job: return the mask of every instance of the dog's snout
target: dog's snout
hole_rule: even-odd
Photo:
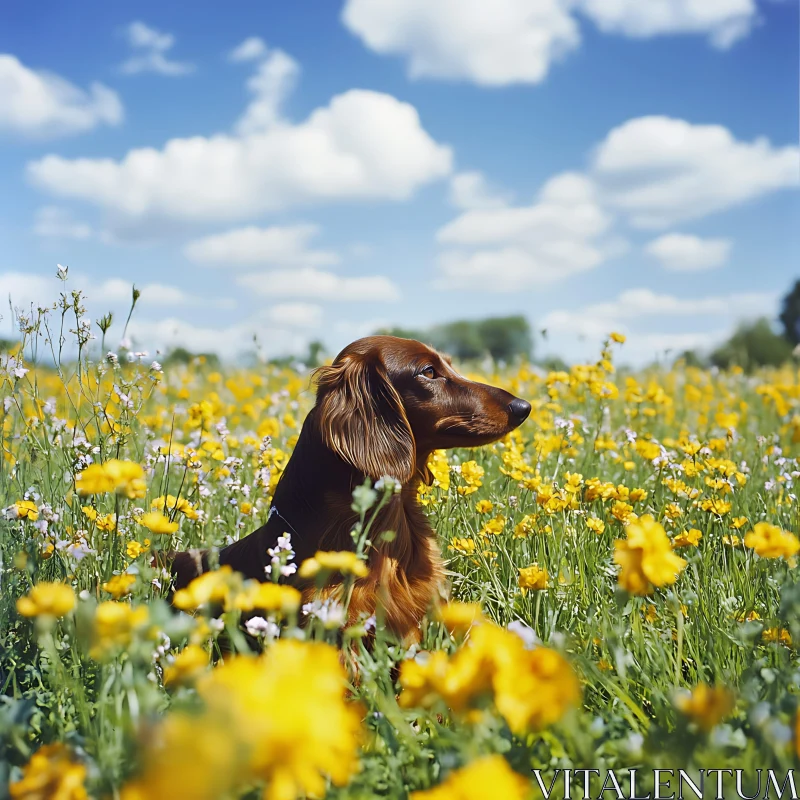
[[[531,409],[531,404],[521,398],[516,398],[508,404],[508,409],[513,418],[520,423],[526,420],[530,413]]]

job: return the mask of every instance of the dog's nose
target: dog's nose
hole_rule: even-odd
[[[510,402],[508,406],[508,409],[513,418],[521,423],[528,418],[531,410],[531,404],[522,399],[516,398]]]

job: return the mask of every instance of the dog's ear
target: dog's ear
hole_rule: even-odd
[[[345,461],[374,481],[387,474],[405,483],[413,476],[416,456],[413,435],[399,395],[392,385],[382,364],[372,361],[368,362],[360,355],[347,355],[333,365],[316,369],[318,425],[325,444]]]

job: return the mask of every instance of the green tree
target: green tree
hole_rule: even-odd
[[[779,318],[782,324],[785,338],[794,345],[800,344],[800,280],[798,280],[784,298],[782,305],[782,310]]]
[[[775,333],[768,318],[762,318],[754,322],[742,324],[728,341],[712,352],[710,360],[713,365],[724,369],[737,364],[747,371],[761,366],[779,366],[789,360],[792,354],[792,345],[782,336]]]
[[[533,344],[530,326],[525,316],[517,316],[489,318],[478,323],[478,328],[484,349],[488,351],[494,360],[508,362],[518,357],[530,357],[532,352]]]

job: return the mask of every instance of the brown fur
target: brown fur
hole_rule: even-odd
[[[352,491],[368,477],[374,481],[386,475],[399,479],[403,487],[380,511],[371,531],[372,549],[368,556],[369,576],[355,582],[349,608],[349,620],[374,613],[380,604],[388,628],[405,641],[416,639],[424,613],[443,586],[444,572],[434,532],[416,500],[419,482],[432,480],[425,463],[434,449],[477,446],[497,440],[525,421],[531,406],[498,388],[469,381],[454,371],[449,360],[417,341],[375,335],[356,341],[339,354],[332,365],[320,368],[315,375],[317,390],[316,405],[307,416],[294,452],[277,486],[273,500],[273,513],[263,527],[219,552],[219,561],[251,578],[266,580],[267,551],[285,531],[291,533],[298,564],[319,550],[352,550],[353,542],[350,533],[358,518],[352,508]],[[204,555],[188,553],[176,554],[172,567],[176,588],[182,588],[208,566]],[[295,580],[307,600],[314,596],[314,587]],[[396,536],[387,542],[378,534],[392,530]],[[327,591],[334,594],[342,588],[334,584]]]

